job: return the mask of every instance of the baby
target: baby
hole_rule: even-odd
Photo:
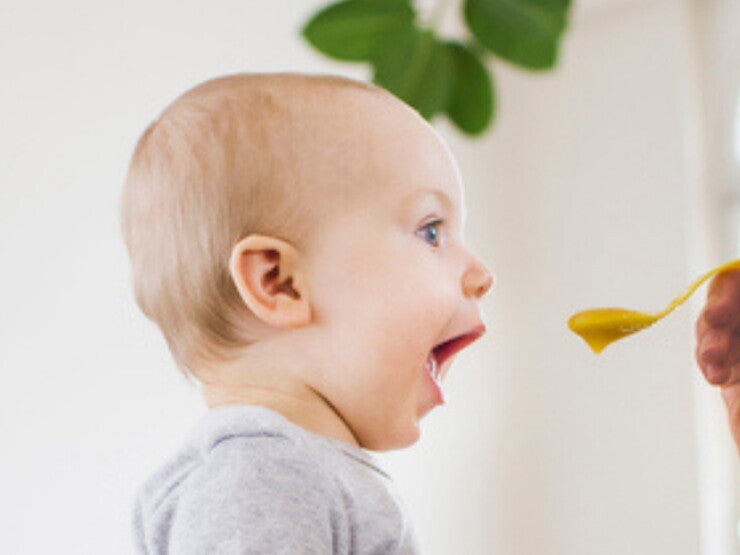
[[[463,242],[464,204],[460,174],[444,141],[417,112],[379,87],[339,77],[296,74],[242,74],[207,81],[177,98],[145,132],[135,148],[122,197],[122,230],[131,259],[135,294],[139,307],[160,327],[180,371],[198,383],[209,408],[179,451],[140,488],[133,517],[137,550],[144,554],[417,554],[414,535],[387,475],[370,452],[411,446],[419,437],[419,420],[444,400],[442,383],[456,353],[485,333],[478,302],[493,284],[490,272]]]

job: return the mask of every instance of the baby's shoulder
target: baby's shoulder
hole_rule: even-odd
[[[332,483],[332,473],[326,462],[324,454],[314,445],[286,435],[272,434],[237,434],[221,438],[201,452],[201,463],[196,473],[241,481],[257,481],[268,482],[274,486],[282,484],[286,486],[292,482]]]
[[[156,471],[139,489],[137,497],[143,508],[155,512],[194,497],[200,502],[210,499],[222,499],[226,496],[239,495],[243,502],[257,500],[264,496],[291,495],[297,489],[311,489],[328,498],[338,495],[335,467],[329,454],[324,452],[299,429],[286,423],[281,417],[263,410],[232,409],[211,412],[199,423],[180,450]]]
[[[341,493],[331,469],[322,464],[321,457],[309,442],[302,441],[300,435],[289,429],[284,433],[279,426],[260,426],[221,419],[217,425],[203,425],[188,443],[187,456],[180,459],[180,464],[169,468],[166,479],[160,481],[155,503],[141,503],[137,519],[141,537],[160,538],[169,544],[169,552],[180,553],[248,552],[271,553],[296,553],[304,544],[313,546],[311,553],[344,553],[333,548],[335,537],[348,538],[348,524]]]
[[[216,426],[203,426],[204,432],[193,442],[197,445],[199,464],[192,474],[204,476],[212,475],[218,478],[254,482],[268,482],[274,486],[291,482],[332,483],[333,479],[332,466],[327,459],[331,455],[322,448],[322,443],[315,441],[300,428],[286,421],[283,417],[265,410],[252,409],[224,411]]]

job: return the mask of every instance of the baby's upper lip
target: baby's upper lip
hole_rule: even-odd
[[[432,351],[437,361],[438,366],[442,366],[443,362],[482,336],[486,330],[485,326],[481,323],[465,333],[454,336],[443,341],[435,346]]]

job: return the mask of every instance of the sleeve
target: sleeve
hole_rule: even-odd
[[[205,464],[189,477],[179,500],[170,536],[168,552],[174,555],[241,555],[264,554],[287,555],[325,555],[335,553],[335,531],[338,521],[335,502],[338,495],[329,474],[286,438],[266,437],[233,437],[223,441],[213,448]]]

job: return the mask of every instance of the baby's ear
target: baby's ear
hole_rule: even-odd
[[[256,316],[269,325],[280,328],[297,328],[309,323],[311,319],[311,309],[303,274],[298,264],[299,258],[298,253],[292,245],[274,237],[252,234],[239,241],[232,250],[229,266],[230,274],[243,301]]]

